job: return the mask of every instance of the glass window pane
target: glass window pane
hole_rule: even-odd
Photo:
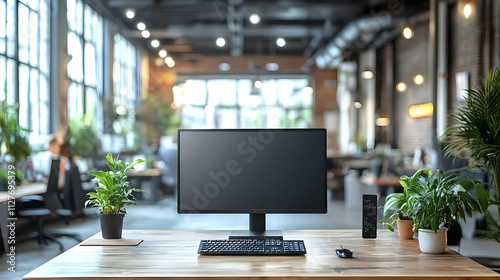
[[[6,4],[4,1],[0,1],[0,53],[4,54],[6,50],[6,18],[7,20],[6,13]]]
[[[84,33],[84,39],[87,40],[92,40],[92,20],[91,22],[92,16],[92,10],[89,6],[85,4],[84,7],[84,26],[85,24]]]
[[[76,33],[80,35],[83,35],[83,5],[81,0],[76,0],[75,14],[76,20]]]
[[[208,104],[213,105],[236,105],[236,80],[220,80],[209,80],[207,83],[208,93],[209,99]]]
[[[238,83],[238,104],[241,106],[248,106],[253,108],[257,108],[262,102],[262,98],[260,94],[260,92],[255,91],[251,80],[239,80]]]
[[[30,82],[30,73],[29,68],[25,65],[21,64],[19,67],[19,122],[21,126],[29,128],[29,118],[28,120],[29,112],[29,103],[30,101],[28,91],[29,86]]]
[[[32,7],[30,8],[34,10],[38,10],[38,0],[29,0],[29,6]]]
[[[49,106],[50,102],[49,93],[49,85],[47,77],[43,75],[40,75],[40,91],[39,97],[40,97],[39,101],[40,111],[40,133],[45,134],[49,134],[50,132],[50,119]]]
[[[95,89],[88,87],[87,89],[86,87],[86,92],[85,96],[86,100],[86,104],[85,113],[89,115],[96,116],[96,114],[97,94]]]
[[[75,0],[67,0],[67,13],[68,25],[68,29],[72,31],[76,31],[76,15],[75,17],[76,5]]]
[[[15,82],[16,84],[16,76],[15,76],[17,71],[16,68],[16,62],[12,59],[7,59],[7,88],[7,99],[10,104],[14,104],[15,100],[15,96],[17,95]]]
[[[19,19],[18,26],[19,30],[18,35],[19,36],[18,43],[18,47],[19,59],[21,62],[28,63],[29,61],[29,22],[30,24],[29,15],[29,9],[23,5],[19,5]]]
[[[5,80],[7,79],[6,74],[6,60],[4,56],[0,56],[0,81],[1,85],[6,85],[7,81]],[[4,92],[8,89],[6,88],[2,88],[0,94],[0,101],[2,101],[6,99],[7,97],[7,92]]]
[[[39,65],[41,72],[48,75],[49,73],[50,64],[49,61],[50,56],[49,47],[49,42],[47,41],[42,41],[41,43],[40,41],[40,46],[39,50],[40,56],[40,65]]]
[[[68,115],[70,119],[77,116],[82,116],[83,114],[83,86],[79,84],[75,83],[71,83],[68,89]]]
[[[34,132],[39,132],[40,121],[39,114],[39,81],[38,77],[39,75],[37,70],[36,69],[32,69],[30,75],[30,86],[29,90],[30,102],[30,113],[31,119],[30,123],[31,123],[30,129]]]
[[[30,61],[31,66],[33,66],[37,67],[38,65],[38,16],[39,15],[34,12],[30,12],[30,39],[29,43]]]
[[[216,128],[238,128],[238,125],[237,120],[238,122],[237,113],[238,113],[236,109],[233,109],[219,108],[216,113],[217,113],[216,124]]]
[[[182,124],[189,128],[207,128],[205,109],[201,107],[190,106],[188,105],[182,107]]]
[[[187,80],[183,88],[184,90],[183,102],[186,104],[199,105],[206,105],[206,90],[205,81],[201,80]]]
[[[274,80],[263,81],[262,87],[260,91],[263,99],[263,103],[267,105],[275,105],[277,101],[277,99],[276,92],[277,94],[276,81]]]
[[[86,85],[95,86],[96,82],[96,65],[95,61],[96,59],[96,55],[94,47],[92,44],[86,43],[85,46],[85,68],[84,66],[85,72],[85,83]]]
[[[68,35],[68,54],[73,57],[68,64],[68,77],[73,80],[79,82],[83,82],[83,72],[82,57],[83,53],[82,52],[82,43],[80,38],[74,33],[70,32]]]
[[[8,72],[4,70],[8,69],[7,68],[7,65],[5,59],[5,57],[0,55],[0,82],[2,85],[6,85],[7,83],[7,77],[5,74]],[[7,92],[4,92],[8,89],[7,88],[3,89],[2,87],[2,91],[0,93],[0,101],[7,99]]]
[[[11,0],[7,2],[7,27],[6,31],[7,37],[7,55],[11,57],[15,57],[16,39],[16,23],[17,25],[16,18],[16,10],[17,2]]]

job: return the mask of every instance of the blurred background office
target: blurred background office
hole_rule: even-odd
[[[0,96],[2,120],[15,120],[0,129],[2,175],[9,164],[15,164],[20,185],[45,182],[47,145],[54,136],[70,144],[81,178],[81,189],[93,189],[87,171],[107,169],[104,155],[110,152],[126,160],[143,158],[148,161],[129,177],[151,194],[140,198],[143,203],[153,205],[175,195],[176,175],[176,129],[181,128],[291,128],[325,127],[328,131],[328,187],[332,198],[348,211],[357,211],[359,194],[368,191],[383,195],[396,190],[398,176],[412,173],[421,167],[451,169],[468,164],[443,157],[441,142],[451,110],[464,104],[464,90],[485,81],[490,69],[500,66],[500,0],[431,0],[427,1],[393,0],[314,1],[300,0],[260,1],[148,0],[0,0]],[[8,144],[10,130],[26,143],[12,150]]]

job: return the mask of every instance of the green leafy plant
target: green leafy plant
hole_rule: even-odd
[[[382,206],[383,210],[382,218],[379,222],[379,224],[387,226],[390,231],[394,232],[394,225],[397,221],[397,219],[404,220],[412,220],[412,215],[409,210],[407,203],[409,196],[405,187],[402,193],[392,193],[387,196],[384,206]],[[406,182],[406,178],[400,178],[400,185],[405,186]],[[392,214],[388,216],[391,212]]]
[[[19,125],[17,115],[18,105],[9,105],[6,100],[0,101],[0,149],[2,157],[5,161],[5,155],[11,155],[11,163],[15,165],[17,163],[26,159],[31,153],[31,149],[26,135],[29,131]],[[15,180],[18,185],[24,179],[24,176],[20,170],[15,170]],[[8,175],[6,170],[0,170],[0,182],[7,182]]]
[[[90,196],[85,205],[90,205],[98,207],[100,214],[107,214],[126,213],[125,205],[136,205],[135,198],[132,192],[139,192],[147,194],[144,190],[132,188],[127,180],[127,171],[134,168],[139,163],[146,162],[142,158],[129,163],[124,162],[118,158],[114,159],[111,153],[108,153],[106,157],[110,171],[102,171],[88,172],[95,177],[92,182],[98,184],[94,192],[90,192],[86,195]]]
[[[168,103],[159,99],[156,95],[149,94],[142,101],[141,107],[136,110],[136,116],[138,121],[142,122],[145,131],[145,135],[149,141],[160,137],[164,135],[175,135],[177,130],[181,125],[181,120],[176,116]]]
[[[411,213],[414,221],[414,231],[416,232],[419,228],[432,230],[436,232],[442,226],[449,228],[453,220],[465,219],[467,216],[472,217],[473,210],[480,213],[485,211],[488,205],[488,194],[481,183],[466,176],[460,176],[453,174],[446,176],[443,171],[438,169],[433,176],[431,170],[427,169],[420,169],[412,177],[402,176],[402,184],[405,188],[409,197],[407,202],[403,209]],[[477,198],[471,195],[467,189],[474,188],[477,194]]]
[[[95,123],[94,118],[91,114],[85,114],[80,117],[75,117],[70,120],[69,128],[68,132],[69,138],[69,142],[72,148],[72,153],[75,155],[81,156],[83,157],[94,156],[96,152],[96,146],[98,141],[97,130]]]
[[[465,105],[459,108],[450,115],[451,119],[451,123],[447,129],[444,140],[446,144],[445,149],[445,155],[471,159],[475,161],[470,167],[479,167],[487,174],[492,175],[493,179],[489,187],[490,198],[489,201],[490,205],[496,205],[499,214],[500,212],[500,70],[497,68],[490,71],[486,83],[480,85],[474,89],[468,89],[465,99]],[[495,217],[486,209],[486,220],[490,227],[490,231],[483,231],[484,236],[495,239],[500,243],[500,219]]]

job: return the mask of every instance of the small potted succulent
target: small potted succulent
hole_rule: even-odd
[[[403,188],[403,193],[393,193],[387,196],[384,206],[382,206],[383,212],[382,220],[379,221],[379,224],[387,226],[390,231],[394,232],[394,224],[397,223],[398,236],[402,239],[409,239],[413,238],[414,234],[413,229],[413,222],[412,215],[409,208],[407,203],[409,196],[406,188],[408,185],[407,181],[412,179],[406,176],[402,176],[400,179],[400,183]],[[392,212],[392,213],[389,217],[388,215]]]
[[[94,191],[87,194],[89,198],[85,205],[90,205],[94,207],[98,207],[102,234],[104,239],[120,239],[122,231],[124,214],[126,214],[126,205],[136,205],[135,198],[132,192],[139,192],[147,194],[144,190],[132,188],[127,180],[127,171],[134,168],[139,163],[146,162],[142,158],[132,162],[126,163],[121,160],[115,159],[109,152],[106,157],[110,171],[102,171],[88,172],[95,177],[92,182],[98,184]]]
[[[484,212],[488,205],[488,193],[483,187],[481,183],[466,176],[461,177],[456,174],[445,176],[444,172],[438,169],[434,175],[429,169],[421,169],[415,173],[412,177],[405,180],[407,194],[409,195],[407,206],[412,215],[414,222],[414,231],[418,231],[419,246],[421,251],[425,253],[442,253],[446,250],[447,238],[446,232],[454,220],[465,219],[466,216],[472,217],[473,211],[480,212]],[[468,190],[472,188],[476,190],[477,197],[472,196]]]

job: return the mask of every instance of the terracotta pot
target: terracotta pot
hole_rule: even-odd
[[[99,214],[100,220],[101,229],[102,233],[102,237],[105,239],[121,239],[123,224],[123,219],[125,215],[124,213],[120,213],[116,214]]]
[[[397,222],[398,236],[402,239],[412,239],[414,235],[413,228],[413,224],[414,224],[413,220],[402,220],[398,219]]]
[[[446,250],[447,240],[447,235],[446,233],[447,229],[438,229],[436,234],[433,230],[423,229],[419,229],[418,234],[419,246],[420,250],[424,253],[434,253],[432,254],[442,253]]]

